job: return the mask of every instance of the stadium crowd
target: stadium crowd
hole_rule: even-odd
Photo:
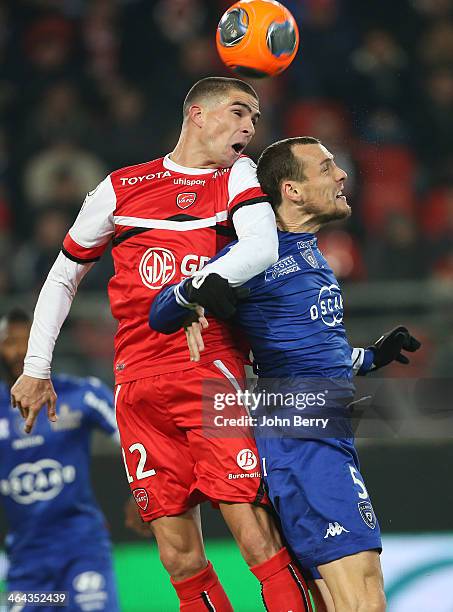
[[[187,0],[23,0],[0,4],[0,294],[39,288],[84,197],[110,170],[154,158],[174,146],[183,94],[194,81],[209,74],[229,74],[217,58],[214,42],[215,25],[229,1]],[[264,115],[249,153],[256,157],[267,143],[284,136],[310,134],[320,138],[336,155],[340,165],[349,172],[348,196],[355,210],[352,222],[329,231],[321,240],[325,253],[335,252],[336,273],[347,280],[453,277],[453,3],[449,0],[404,0],[361,3],[357,0],[288,0],[286,4],[299,22],[302,46],[293,66],[278,79],[253,82],[260,94]],[[86,280],[86,288],[97,289],[110,274],[110,262],[105,257],[103,271]]]

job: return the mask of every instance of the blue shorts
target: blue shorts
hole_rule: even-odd
[[[63,608],[67,612],[78,612],[98,610],[113,612],[119,612],[120,608],[116,586],[116,582],[110,554],[101,553],[95,554],[91,552],[81,552],[69,558],[42,557],[39,564],[30,556],[32,562],[11,566],[7,578],[7,591],[32,592],[64,591],[68,592],[69,604]],[[54,611],[60,608],[50,607],[38,607],[30,605],[20,609],[26,612],[35,612]]]
[[[380,529],[360,472],[357,453],[352,439],[321,438],[314,440],[310,439],[257,437],[256,441],[262,464],[265,483],[271,500],[280,519],[283,533],[290,547],[303,568],[312,570],[314,577],[320,577],[314,569],[319,565],[366,550],[382,549]]]

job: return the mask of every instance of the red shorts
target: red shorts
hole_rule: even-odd
[[[254,440],[248,427],[234,428],[234,437],[209,434],[203,424],[206,419],[205,401],[202,408],[202,390],[207,393],[202,381],[215,379],[231,392],[240,391],[245,376],[243,363],[232,356],[185,370],[137,380],[116,386],[116,414],[121,440],[122,451],[129,483],[143,519],[149,521],[161,517],[181,514],[202,501],[248,503],[265,503],[258,456]],[[236,411],[246,414],[244,408],[235,406]]]

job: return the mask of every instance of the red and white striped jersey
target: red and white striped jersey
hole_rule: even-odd
[[[268,201],[257,182],[255,164],[248,158],[243,156],[229,169],[192,169],[179,166],[167,157],[112,172],[94,191],[89,193],[75,222],[64,239],[63,253],[69,258],[80,263],[97,261],[111,240],[115,271],[108,288],[112,314],[118,322],[115,344],[114,368],[117,384],[165,372],[181,370],[191,366],[184,332],[180,331],[170,336],[163,336],[148,327],[148,314],[153,298],[164,285],[178,282],[200,270],[209,259],[234,238],[234,230],[231,219],[236,209],[251,204]],[[237,353],[236,343],[229,326],[210,319],[210,324],[204,335],[206,347],[202,362],[211,361],[214,355]]]

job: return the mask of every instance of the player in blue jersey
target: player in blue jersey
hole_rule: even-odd
[[[110,612],[119,611],[119,607],[112,561],[110,541],[104,518],[94,498],[90,483],[90,445],[92,432],[97,429],[117,439],[111,391],[96,378],[82,379],[60,375],[52,378],[58,394],[59,419],[55,422],[49,422],[45,414],[39,414],[32,436],[24,434],[21,414],[11,406],[10,387],[21,373],[26,352],[31,323],[27,313],[15,308],[0,320],[0,358],[3,374],[0,384],[0,503],[4,509],[9,526],[5,545],[9,561],[7,580],[8,591],[27,592],[63,591],[68,593],[70,611],[104,610]],[[19,605],[23,600],[19,596],[17,610],[33,610],[54,609]]]
[[[332,154],[315,138],[303,137],[276,142],[264,151],[258,163],[258,176],[264,191],[270,195],[279,228],[279,261],[244,285],[249,291],[248,299],[238,304],[235,321],[245,329],[250,340],[259,378],[254,422],[265,482],[280,519],[285,536],[303,567],[318,571],[327,584],[336,611],[381,612],[386,608],[379,554],[381,549],[380,530],[360,470],[349,419],[354,391],[353,373],[365,374],[395,361],[409,363],[402,350],[415,351],[421,345],[403,326],[395,328],[366,349],[354,349],[349,346],[343,322],[343,301],[339,284],[317,245],[316,232],[328,222],[349,217],[351,210],[342,191],[347,174],[336,165]],[[171,333],[181,325],[185,309],[195,307],[188,302],[183,284],[167,287],[153,303],[150,315],[150,326],[165,333]],[[187,330],[192,359],[196,360],[203,347],[199,324],[195,323]],[[264,405],[264,398],[281,393],[278,403]],[[276,422],[283,414],[289,421],[266,426],[262,422]],[[309,418],[306,425],[294,420],[301,415]],[[280,398],[284,395],[291,397],[288,403]]]

